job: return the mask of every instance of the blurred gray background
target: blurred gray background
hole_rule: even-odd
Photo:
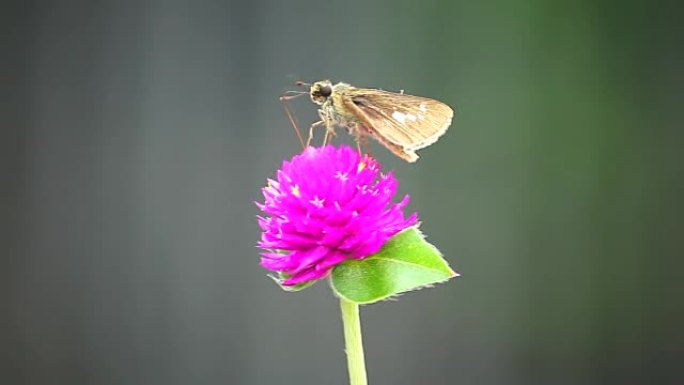
[[[277,98],[297,81],[326,79],[428,96],[445,101],[458,111],[450,131],[436,144],[420,152],[421,161],[410,166],[375,144],[372,152],[401,179],[401,193],[412,194],[411,210],[419,211],[425,232],[462,277],[450,283],[362,309],[370,384],[681,384],[682,339],[683,173],[681,106],[684,83],[683,27],[676,2],[412,1],[64,1],[3,2],[0,71],[0,295],[0,384],[345,384],[347,380],[339,307],[325,282],[298,294],[283,293],[258,265],[256,206],[265,179],[300,148]],[[302,127],[316,119],[315,107],[304,97],[292,103]]]

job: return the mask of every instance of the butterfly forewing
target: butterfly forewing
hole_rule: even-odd
[[[450,124],[453,116],[453,110],[445,104],[433,99],[372,89],[365,89],[355,88],[347,92],[344,99],[345,107],[352,111],[357,118],[370,133],[379,139],[400,147],[410,154],[433,143],[446,131]]]

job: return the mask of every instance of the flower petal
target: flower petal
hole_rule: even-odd
[[[360,156],[357,150],[347,146],[336,147],[326,146],[318,148],[307,147],[302,153],[283,163],[274,180],[269,178],[267,186],[262,189],[264,201],[255,203],[264,214],[256,219],[263,233],[257,246],[268,251],[262,252],[261,265],[270,270],[281,272],[287,277],[283,284],[292,285],[323,278],[337,265],[350,258],[361,259],[378,251],[391,236],[417,222],[417,215],[413,214],[406,219],[402,211],[408,202],[409,197],[405,196],[402,201],[392,204],[398,183],[392,172],[381,174],[379,162],[367,156]]]

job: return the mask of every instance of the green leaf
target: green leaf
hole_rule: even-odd
[[[309,281],[302,283],[294,285],[283,285],[283,281],[290,277],[290,275],[285,274],[281,272],[277,272],[278,276],[269,275],[269,277],[279,285],[284,291],[293,292],[297,292],[307,288],[319,281]]]
[[[451,269],[438,250],[424,239],[423,234],[415,227],[411,227],[397,234],[388,241],[379,252],[361,260],[349,260],[337,266],[333,271],[331,277],[331,283],[335,293],[346,300],[362,304],[367,304],[383,300],[400,293],[415,290],[431,284],[440,283],[458,275]]]

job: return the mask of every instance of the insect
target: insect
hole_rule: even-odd
[[[300,82],[296,84],[310,87],[308,94],[313,102],[320,106],[318,113],[321,120],[311,125],[307,145],[312,141],[314,127],[325,126],[326,130],[324,143],[328,142],[331,137],[335,135],[335,126],[345,127],[349,133],[355,137],[359,145],[367,145],[367,135],[372,137],[397,156],[409,162],[414,162],[419,158],[415,151],[429,146],[445,133],[452,121],[453,111],[448,105],[434,99],[367,88],[358,88],[342,82],[333,85],[328,79],[309,84]],[[296,122],[286,106],[286,113],[296,130]],[[300,95],[280,97],[282,101]],[[297,130],[300,140],[304,145],[304,140]]]

